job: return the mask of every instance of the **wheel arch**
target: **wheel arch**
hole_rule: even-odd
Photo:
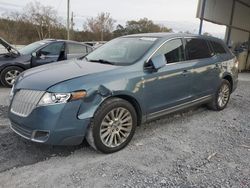
[[[9,64],[5,65],[5,66],[1,68],[0,73],[0,75],[2,71],[9,67],[18,67],[24,70],[26,70],[26,68],[20,64]]]
[[[231,88],[230,89],[232,93],[233,85],[233,79],[231,75],[229,74],[227,74],[222,77],[222,78],[226,80],[230,83]]]
[[[118,95],[113,95],[110,97],[108,98],[114,98],[112,97],[120,98],[130,103],[134,108],[137,114],[137,125],[140,125],[142,121],[142,110],[140,105],[138,101],[133,97],[129,95],[123,94],[116,94]]]

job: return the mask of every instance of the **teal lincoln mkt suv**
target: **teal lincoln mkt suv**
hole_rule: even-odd
[[[9,110],[9,118],[11,122],[11,129],[19,135],[32,141],[54,145],[71,145],[80,144],[85,138],[93,148],[104,153],[111,153],[122,149],[129,143],[135,132],[136,127],[140,124],[163,116],[172,112],[186,108],[194,105],[207,104],[209,108],[219,111],[226,107],[232,92],[236,89],[238,80],[238,63],[235,57],[221,40],[211,37],[191,35],[162,33],[153,33],[149,34],[139,34],[120,37],[110,41],[80,60],[72,60],[36,67],[21,73],[18,77],[11,91],[11,102]]]

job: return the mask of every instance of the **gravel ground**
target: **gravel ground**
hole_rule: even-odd
[[[7,118],[7,106],[8,102],[3,103],[0,107],[0,187],[250,187],[250,75],[242,74],[240,83],[236,92],[232,95],[230,103],[226,109],[220,112],[209,111],[204,107],[196,108],[166,116],[165,118],[146,124],[141,125],[137,130],[133,139],[129,145],[122,151],[112,154],[106,155],[95,152],[93,149],[85,144],[75,147],[55,147],[36,144],[26,141],[13,133],[8,129],[9,122]],[[4,97],[3,92],[7,89],[0,88],[0,98]]]

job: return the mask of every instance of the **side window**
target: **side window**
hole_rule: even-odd
[[[62,42],[55,42],[50,44],[49,44],[45,47],[40,50],[40,54],[45,55],[60,55],[60,53],[63,48],[64,43]]]
[[[92,48],[88,47],[87,48],[88,53],[92,52],[93,51]]]
[[[227,53],[225,49],[222,45],[222,44],[219,43],[214,41],[210,41],[211,44],[215,54],[226,54]]]
[[[68,43],[68,53],[71,54],[86,54],[87,52],[87,47],[85,45],[70,43]]]
[[[168,64],[177,62],[184,61],[184,50],[183,46],[182,41],[181,39],[174,39],[172,40],[167,42],[156,52],[154,56],[161,55],[159,54],[164,54]]]
[[[202,59],[211,57],[211,53],[208,45],[206,41],[202,39],[191,38],[186,40],[186,44],[185,48],[187,56],[187,60],[189,60]]]

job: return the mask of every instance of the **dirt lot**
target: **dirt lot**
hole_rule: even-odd
[[[241,74],[239,86],[235,93],[232,95],[231,100],[228,106],[224,111],[218,112],[209,111],[204,106],[180,113],[173,114],[159,120],[140,126],[137,130],[133,140],[125,149],[117,153],[108,155],[97,153],[85,144],[75,147],[55,147],[36,144],[32,143],[21,138],[10,131],[7,117],[8,93],[8,89],[0,88],[0,187],[177,187],[250,187],[250,78],[250,74]]]

